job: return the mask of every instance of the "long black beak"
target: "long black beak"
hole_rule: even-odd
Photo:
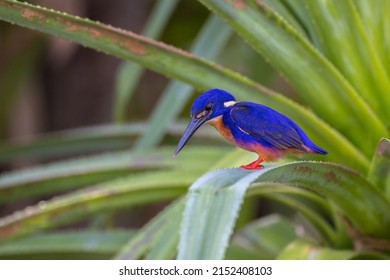
[[[195,118],[197,117],[193,116],[186,129],[182,137],[179,142],[178,146],[177,146],[175,151],[173,155],[175,157],[185,145],[193,134],[194,134],[199,127],[206,122],[207,118],[206,116],[199,118]]]

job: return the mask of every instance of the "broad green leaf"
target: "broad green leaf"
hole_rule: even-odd
[[[371,155],[374,147],[381,137],[388,135],[386,128],[377,116],[336,68],[317,50],[312,46],[310,42],[299,33],[295,29],[263,3],[244,4],[238,7],[234,1],[199,0],[204,4],[227,21],[237,33],[245,39],[252,47],[266,58],[279,72],[283,74],[290,83],[315,111],[320,116],[330,124],[344,134],[367,155]],[[367,136],[367,131],[372,132]]]
[[[233,230],[246,189],[254,179],[255,179],[264,171],[257,171],[253,172],[241,169],[227,169],[208,173],[200,178],[190,187],[183,216],[177,259],[222,259],[224,255],[231,234]]]
[[[184,206],[184,199],[178,199],[162,211],[142,228],[137,233],[134,237],[131,238],[129,242],[124,245],[114,258],[117,259],[139,259],[143,258],[148,259],[167,259],[171,258],[175,255],[179,236],[180,221],[177,217],[181,217]]]
[[[380,32],[382,30],[367,30],[368,25],[364,26],[360,17],[354,5],[354,2],[350,0],[338,1],[317,1],[305,0],[305,4],[312,19],[314,30],[321,39],[323,53],[340,71],[354,87],[357,92],[363,97],[376,114],[380,116],[383,122],[387,125],[390,114],[388,108],[390,105],[390,96],[388,92],[390,89],[390,81],[380,59],[376,50],[369,39],[367,33]],[[380,18],[384,15],[379,8],[380,13],[374,16],[374,18]],[[368,6],[377,6],[377,4],[372,4]]]
[[[317,246],[314,244],[305,240],[297,239],[286,246],[286,248],[282,251],[278,257],[278,259],[283,260],[344,260],[351,259],[356,253],[352,250],[337,250],[324,247]]]
[[[284,195],[293,192],[293,188],[304,188],[320,194],[330,201],[336,207],[337,213],[344,215],[360,233],[365,234],[373,238],[388,238],[390,234],[387,229],[390,225],[390,202],[373,186],[364,178],[348,168],[330,163],[308,162],[295,162],[277,166],[267,166],[258,171],[249,171],[241,169],[227,169],[209,173],[198,179],[190,188],[183,217],[182,228],[179,244],[178,259],[220,259],[224,256],[224,252],[245,194],[245,190],[249,187],[248,196],[258,194],[271,196],[281,193],[278,199],[302,212],[330,241],[334,241],[335,234],[331,226],[324,221],[312,210]],[[263,183],[254,185],[250,188],[250,183]]]
[[[156,71],[190,84],[198,89],[207,89],[217,87],[226,89],[235,94],[238,99],[245,100],[259,101],[278,110],[291,117],[308,132],[309,136],[319,144],[327,148],[329,152],[329,159],[344,163],[359,170],[365,171],[368,167],[368,159],[342,135],[311,112],[283,96],[275,93],[243,76],[203,59],[198,58],[181,50],[176,49],[132,33],[121,30],[99,23],[74,17],[28,4],[6,0],[0,0],[0,19],[11,22],[80,43],[86,46],[126,60],[130,60]],[[375,131],[379,131],[374,121],[370,126],[371,135],[375,136]]]
[[[225,250],[242,202],[244,197],[246,188],[254,181],[274,167],[268,167],[255,172],[242,169],[226,169],[209,173],[198,179],[190,188],[183,217],[181,234],[179,244],[178,259],[219,259],[223,258]],[[321,224],[329,239],[333,239],[331,229],[327,225]],[[265,193],[273,193],[276,185],[272,183]],[[283,192],[289,192],[289,190],[284,189],[276,191]],[[301,206],[300,210],[303,209],[307,212],[309,211]],[[312,217],[314,218],[318,220],[318,217]]]
[[[242,255],[246,258],[238,258],[241,259],[246,259],[249,257],[253,257],[253,259],[274,259],[284,248],[289,243],[296,238],[293,224],[286,219],[276,214],[272,214],[261,218],[260,219],[249,224],[234,234],[230,245],[227,250],[225,259],[236,259]]]
[[[135,147],[136,151],[146,150],[158,144],[162,139],[167,128],[182,110],[191,96],[193,89],[191,86],[175,80],[172,80],[163,92],[161,98],[153,112],[148,122],[147,129],[140,139],[136,142]],[[215,15],[210,15],[208,19],[195,39],[191,48],[190,52],[197,56],[209,59],[215,58],[226,43],[231,34],[231,29],[220,21]],[[213,44],[209,44],[212,40]]]
[[[81,230],[77,231],[70,231],[45,233],[24,238],[13,241],[0,245],[0,259],[108,259],[130,238],[136,233],[134,231],[122,230],[96,231],[92,230]]]
[[[123,122],[125,119],[126,108],[134,92],[136,86],[142,73],[142,67],[136,64],[128,62],[123,62],[119,68],[116,80],[115,101],[114,115],[116,122]],[[174,11],[178,3],[178,0],[172,0],[168,1],[164,0],[158,0],[153,7],[143,31],[143,35],[150,38],[155,38],[160,37],[160,35],[164,29],[171,15]]]
[[[88,184],[92,184],[122,176],[135,172],[150,170],[178,168],[182,170],[207,170],[207,163],[211,164],[221,156],[226,150],[222,148],[200,148],[189,147],[185,154],[179,158],[173,159],[171,155],[174,148],[172,147],[147,152],[141,156],[127,151],[116,152],[57,162],[22,170],[17,170],[10,172],[4,173],[0,175],[0,203],[13,201],[18,199],[53,193],[63,190],[72,189]]]
[[[378,145],[376,152],[371,163],[370,170],[369,169],[368,179],[376,186],[386,193],[387,197],[390,198],[390,139],[383,138]]]

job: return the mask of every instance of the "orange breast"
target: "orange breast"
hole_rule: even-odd
[[[256,153],[262,158],[266,161],[274,161],[283,157],[288,154],[294,154],[298,156],[302,155],[302,151],[295,149],[284,149],[284,150],[269,148],[270,147],[265,147],[258,143],[238,143],[238,146],[246,150],[251,151]]]
[[[243,149],[257,153],[264,161],[272,161],[276,160],[284,155],[284,151],[274,149],[262,146],[261,144],[257,143],[252,143],[244,145],[246,147]]]
[[[224,126],[222,122],[222,116],[218,116],[208,121],[207,123],[213,126],[224,138],[233,143],[235,143],[231,132],[229,128]]]

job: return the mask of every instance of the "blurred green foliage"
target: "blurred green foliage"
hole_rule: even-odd
[[[22,169],[16,168],[0,174],[0,203],[4,209],[16,203],[15,212],[0,217],[0,258],[25,259],[58,258],[188,259],[388,259],[390,250],[389,122],[390,59],[387,51],[390,5],[388,1],[355,1],[291,0],[235,1],[206,0],[192,1],[156,1],[143,31],[144,35],[173,42],[179,37],[192,54],[133,33],[114,28],[98,22],[11,0],[0,0],[0,19],[62,38],[124,60],[117,72],[114,88],[113,117],[116,123],[45,134],[26,144],[3,140],[0,146],[0,163],[7,168],[27,160],[56,160]],[[329,156],[322,158],[313,156],[308,159],[334,161],[330,163],[309,161],[287,162],[280,165],[267,165],[263,170],[252,172],[235,168],[212,171],[218,169],[236,166],[250,160],[251,154],[228,147],[210,130],[201,130],[190,146],[177,158],[171,159],[173,144],[185,127],[179,115],[187,116],[188,105],[197,91],[218,87],[231,91],[238,98],[264,103],[288,115],[299,123],[315,142],[329,151]],[[29,35],[27,42],[8,57],[0,70],[0,131],[5,135],[11,109],[21,86],[32,76],[44,47],[41,36]],[[166,87],[149,119],[136,123],[128,119],[127,110],[142,83],[143,66],[174,79]],[[117,220],[125,210],[127,215],[139,207],[164,203],[177,199],[140,228],[122,229]],[[256,217],[255,197],[282,213]],[[26,32],[2,26],[1,39],[12,47],[12,32]],[[191,23],[185,15],[188,9],[199,16]],[[188,35],[199,28],[198,36]],[[87,246],[92,241],[97,246]]]

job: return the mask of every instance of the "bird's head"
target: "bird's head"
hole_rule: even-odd
[[[222,115],[231,106],[235,104],[235,98],[231,94],[226,91],[219,89],[212,89],[205,92],[196,98],[192,105],[191,110],[191,119],[173,155],[176,156],[184,146],[190,138],[196,131],[201,125],[214,118]]]

